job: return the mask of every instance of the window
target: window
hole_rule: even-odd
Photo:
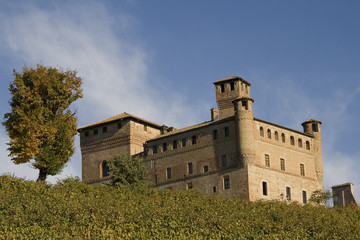
[[[242,101],[242,110],[248,110],[248,102],[246,101]]]
[[[147,125],[145,125],[143,127],[145,132],[146,130],[147,132]]]
[[[293,136],[292,137],[291,135],[290,140],[291,145],[295,145],[295,140]]]
[[[270,167],[270,158],[268,154],[265,154],[265,165],[266,167]]]
[[[213,189],[213,193],[216,193],[216,187],[214,185]]]
[[[222,167],[225,167],[227,164],[227,156],[226,155],[222,155],[221,157],[221,161]]]
[[[230,181],[229,176],[224,176],[223,179],[223,183],[225,191],[226,189],[230,189]]]
[[[263,127],[260,127],[260,136],[264,137],[264,131]]]
[[[281,134],[282,142],[285,143],[285,134],[283,133]]]
[[[192,183],[190,182],[191,183],[187,183],[187,189],[192,189],[193,187]]]
[[[221,89],[221,93],[225,92],[225,85],[223,84],[220,85]]]
[[[197,137],[196,136],[192,136],[192,143],[193,145],[197,143]]]
[[[275,131],[274,136],[275,136],[275,140],[278,141],[279,139],[278,133],[279,132]]]
[[[94,129],[93,132],[94,135],[97,135],[98,133],[98,129]]]
[[[167,168],[166,171],[166,175],[167,179],[171,179],[172,175],[171,177],[171,168]]]
[[[103,161],[102,164],[102,177],[106,177],[109,176],[109,168],[106,161]]]
[[[267,131],[267,136],[270,140],[271,138],[271,130],[269,128]]]
[[[318,132],[318,124],[317,123],[313,123],[312,125],[312,129],[314,132]]]
[[[214,140],[218,139],[218,132],[219,131],[215,130],[213,132],[213,138]]]
[[[301,176],[305,176],[305,173],[304,164],[300,164],[300,174]]]
[[[122,125],[121,121],[120,123],[119,121],[117,124],[118,129],[121,129]]]
[[[103,133],[107,132],[107,126],[103,126],[105,127],[102,127],[102,131]]]
[[[248,86],[246,84],[245,89],[246,93],[248,93]]]
[[[153,149],[153,154],[156,154],[157,152],[157,145],[155,145],[151,148]]]
[[[231,81],[230,86],[231,91],[233,91],[235,88],[235,84],[236,83],[232,82]]]
[[[177,149],[177,146],[178,144],[176,140],[174,140],[173,143],[173,149]]]
[[[280,161],[280,169],[283,171],[285,171],[285,160],[281,158]]]
[[[182,147],[185,147],[186,145],[186,139],[184,137],[182,140]]]
[[[241,83],[241,90],[244,91],[244,85],[245,84]]]
[[[267,186],[267,182],[263,181],[262,184],[263,195],[266,196],[268,195]]]
[[[167,151],[167,143],[163,143],[163,152]]]
[[[203,168],[203,172],[205,173],[208,172],[208,166],[206,164]]]
[[[189,164],[188,162],[188,174],[193,174],[193,165],[191,161]]]
[[[89,135],[89,131],[85,131],[84,134],[85,137],[88,137]]]
[[[291,188],[290,187],[286,187],[286,200],[291,201]]]
[[[306,191],[302,191],[302,198],[303,204],[306,204],[307,202],[307,192]]]
[[[306,141],[306,149],[309,150],[310,150],[310,145],[309,141]]]
[[[229,127],[225,127],[224,131],[225,130],[224,136],[225,134],[225,137],[229,137]]]
[[[302,139],[299,138],[298,141],[298,147],[302,148]]]

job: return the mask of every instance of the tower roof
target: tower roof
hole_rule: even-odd
[[[238,76],[233,76],[226,78],[213,82],[214,85],[215,83],[215,85],[220,83],[225,82],[237,80],[239,80],[244,83],[248,85],[249,86],[251,86],[251,84],[247,81],[244,79]]]

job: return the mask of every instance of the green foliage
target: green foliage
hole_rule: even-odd
[[[16,164],[27,163],[34,158],[33,166],[39,170],[39,180],[45,181],[47,175],[54,175],[58,174],[69,160],[74,151],[73,144],[74,136],[76,135],[77,119],[72,112],[68,109],[71,103],[82,97],[81,83],[81,79],[76,76],[76,71],[65,71],[54,68],[38,65],[36,69],[24,67],[22,73],[19,73],[14,70],[14,80],[10,85],[9,89],[12,95],[10,100],[11,112],[4,115],[4,125],[10,138],[9,148],[11,160]]]
[[[118,155],[110,159],[107,163],[112,174],[112,185],[130,185],[134,184],[137,185],[146,183],[148,174],[147,174],[145,166],[144,166],[142,158],[138,157],[134,157],[124,154]]]
[[[188,191],[175,191],[171,190],[161,191],[141,187],[137,188],[124,185],[116,188],[105,186],[94,187],[81,183],[78,179],[69,178],[54,185],[40,184],[9,176],[0,176],[0,239],[358,239],[360,235],[360,211],[358,207],[350,206],[343,208],[326,208],[309,204],[302,206],[296,203],[270,202],[263,201],[251,202],[234,198],[226,199],[215,196],[207,196],[192,190]]]
[[[331,191],[330,190],[326,190],[318,189],[320,190],[315,190],[311,195],[309,201],[311,203],[318,205],[325,205],[327,201],[331,199],[332,197]]]

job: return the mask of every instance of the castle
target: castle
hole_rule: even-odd
[[[302,123],[304,132],[298,131],[253,117],[253,105],[254,101],[250,96],[250,83],[240,77],[234,76],[214,82],[218,109],[211,109],[211,121],[180,129],[157,124],[142,118],[127,113],[123,113],[89,125],[79,128],[82,159],[82,180],[89,184],[96,184],[109,182],[110,178],[106,164],[106,160],[117,154],[141,155],[149,174],[149,178],[156,189],[187,189],[194,188],[203,193],[237,197],[254,201],[259,199],[297,201],[305,204],[314,190],[323,189],[323,175],[320,121],[311,119]]]

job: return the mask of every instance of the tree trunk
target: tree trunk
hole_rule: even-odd
[[[45,182],[47,175],[46,171],[43,169],[41,169],[40,168],[38,177],[37,182]]]

